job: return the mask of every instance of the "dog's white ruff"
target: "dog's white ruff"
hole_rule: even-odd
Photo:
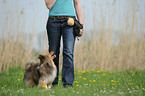
[[[54,80],[56,76],[56,74],[57,72],[55,68],[52,72],[53,73],[43,80],[47,83],[45,84],[48,84],[54,81]]]

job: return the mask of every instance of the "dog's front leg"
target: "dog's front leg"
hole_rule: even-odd
[[[50,89],[52,85],[52,83],[51,81],[48,85],[49,90]]]
[[[46,89],[47,89],[47,85],[45,81],[41,81],[40,79],[38,86],[38,87],[42,87]]]

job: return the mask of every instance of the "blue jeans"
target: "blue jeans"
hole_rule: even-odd
[[[56,59],[55,57],[54,62],[57,68],[57,76],[54,81],[53,84],[54,86],[54,84],[58,84],[59,74],[59,59],[60,47],[60,43],[61,37],[62,35],[63,41],[63,61],[62,76],[62,80],[63,84],[73,84],[74,80],[74,68],[73,59],[73,55],[75,40],[75,36],[73,34],[73,27],[68,25],[67,24],[67,20],[68,20],[67,18],[63,19],[49,18],[47,22],[47,27],[46,25],[47,30],[48,40],[49,48],[49,52],[53,51],[56,56]],[[74,18],[75,20],[75,17]]]

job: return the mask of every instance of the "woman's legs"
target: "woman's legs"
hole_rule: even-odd
[[[59,69],[59,60],[60,46],[60,41],[61,35],[60,24],[58,22],[57,23],[55,19],[51,18],[49,18],[47,25],[47,32],[49,44],[49,52],[53,51],[56,56],[56,58],[54,58],[54,62],[57,68],[57,76],[54,81],[53,84],[53,85],[58,84]]]
[[[62,80],[64,85],[69,84],[73,84],[74,78],[74,69],[73,58],[73,54],[74,48],[75,38],[73,34],[73,27],[67,25],[63,28],[62,32],[63,40],[63,63],[62,76]]]
[[[75,38],[73,34],[73,28],[72,26],[68,26],[67,23],[67,19],[57,19],[55,20],[49,19],[47,25],[47,30],[49,45],[49,52],[54,51],[55,56],[56,54],[56,59],[55,57],[54,62],[57,68],[57,76],[54,81],[53,84],[54,86],[54,84],[58,84],[59,67],[59,61],[60,45],[60,40],[62,34],[63,40],[63,61],[62,76],[62,80],[64,85],[67,84],[73,84],[74,78],[74,72],[73,55],[75,40]]]

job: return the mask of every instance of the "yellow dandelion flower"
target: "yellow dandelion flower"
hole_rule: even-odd
[[[20,78],[21,76],[24,77],[24,73],[20,73],[19,76]]]
[[[117,82],[119,82],[118,80]]]
[[[74,83],[78,83],[78,81],[74,81]]]
[[[139,88],[139,86],[134,86],[137,88]]]
[[[86,80],[86,78],[83,79]]]
[[[79,78],[82,78],[82,76],[79,76]]]
[[[133,83],[128,83],[128,85],[133,85]]]
[[[133,74],[130,76],[134,76],[135,75],[134,71]]]
[[[100,73],[100,71],[95,71],[98,73]]]
[[[73,73],[76,74],[76,72]]]
[[[19,81],[20,81],[20,79],[16,79]]]
[[[25,75],[22,73],[18,74],[21,75]]]
[[[77,87],[79,86],[78,84]]]
[[[95,71],[95,69],[91,69],[91,71]]]
[[[93,80],[93,82],[96,82],[96,80]]]
[[[81,73],[85,73],[85,71],[81,71]]]
[[[115,83],[117,81],[112,80],[110,81]]]
[[[107,83],[107,81],[104,81],[104,83]]]
[[[104,76],[106,76],[106,74],[101,74]]]
[[[111,80],[111,82],[114,82],[114,80]]]
[[[43,86],[41,87],[47,89],[47,87],[45,86]]]
[[[81,72],[79,69],[78,72]]]
[[[61,80],[60,78],[59,80]]]
[[[91,82],[91,80],[88,81]]]

